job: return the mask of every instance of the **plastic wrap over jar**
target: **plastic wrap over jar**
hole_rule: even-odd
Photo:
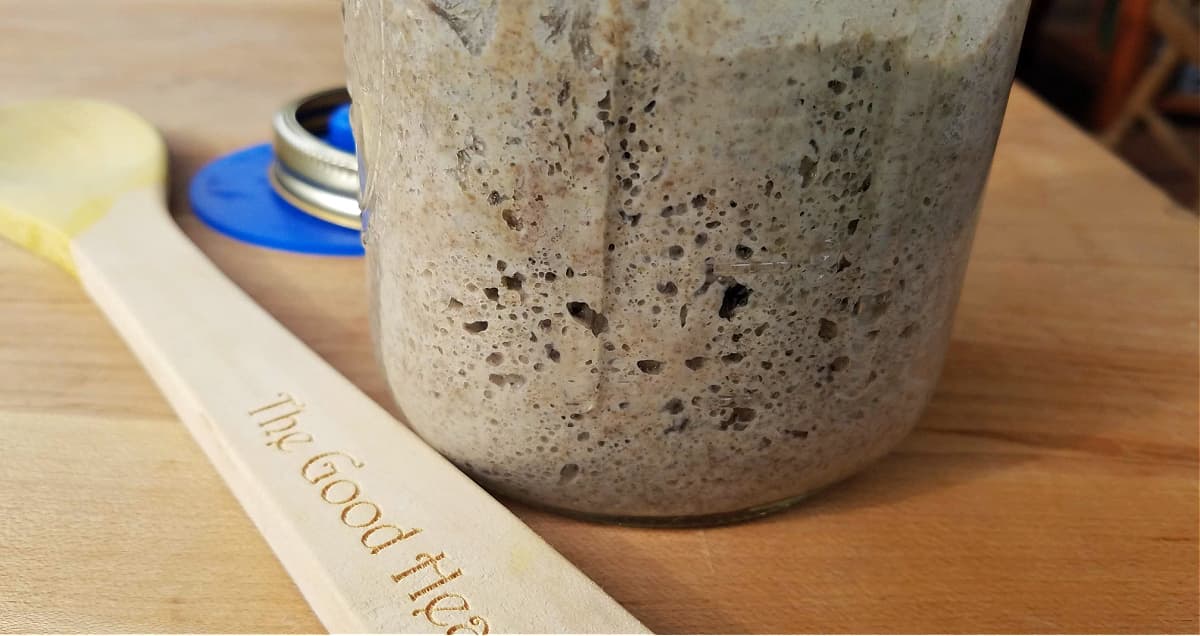
[[[777,508],[859,469],[888,451],[913,427],[937,381],[1028,8],[1026,0],[873,2],[566,0],[421,1],[347,0],[348,65],[370,222],[367,232],[375,341],[396,400],[416,432],[489,488],[544,506],[596,517],[653,523],[719,522]]]

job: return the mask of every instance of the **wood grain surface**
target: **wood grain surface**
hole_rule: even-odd
[[[1013,94],[986,200],[943,380],[922,425],[897,451],[864,473],[789,512],[752,523],[707,530],[639,530],[590,524],[516,507],[522,519],[657,632],[954,631],[1120,632],[1197,631],[1198,268],[1196,219],[1019,87]],[[0,631],[318,631],[319,625],[274,557],[136,361],[72,277],[8,244],[0,244]],[[288,98],[342,82],[339,10],[335,0],[108,0],[0,0],[0,99],[88,95],[116,100],[141,112],[162,129],[172,152],[173,202],[180,224],[221,269],[332,365],[395,413],[371,353],[361,260],[293,256],[251,247],[209,231],[187,212],[183,186],[204,161],[268,137],[271,111]]]

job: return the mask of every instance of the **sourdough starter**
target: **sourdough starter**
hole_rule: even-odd
[[[912,428],[937,381],[987,172],[1007,98],[1027,0],[684,1],[650,0],[345,0],[347,55],[369,224],[366,234],[376,344],[393,392],[409,423],[422,437],[490,489],[539,504],[585,514],[643,519],[736,514],[805,494],[845,476],[888,451]]]

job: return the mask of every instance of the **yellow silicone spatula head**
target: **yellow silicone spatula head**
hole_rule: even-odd
[[[0,106],[0,235],[74,272],[69,241],[109,211],[113,201],[130,190],[156,185],[161,189],[166,171],[165,145],[152,125],[134,113],[113,104],[90,100],[42,100]]]

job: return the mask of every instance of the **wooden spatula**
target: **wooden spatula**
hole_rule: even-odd
[[[319,358],[225,278],[179,230],[164,208],[165,149],[149,122],[120,107],[95,101],[44,101],[0,107],[0,234],[78,274],[83,286],[132,348],[274,550],[324,625],[332,631],[437,633],[538,632],[646,632],[644,627],[512,514]]]

